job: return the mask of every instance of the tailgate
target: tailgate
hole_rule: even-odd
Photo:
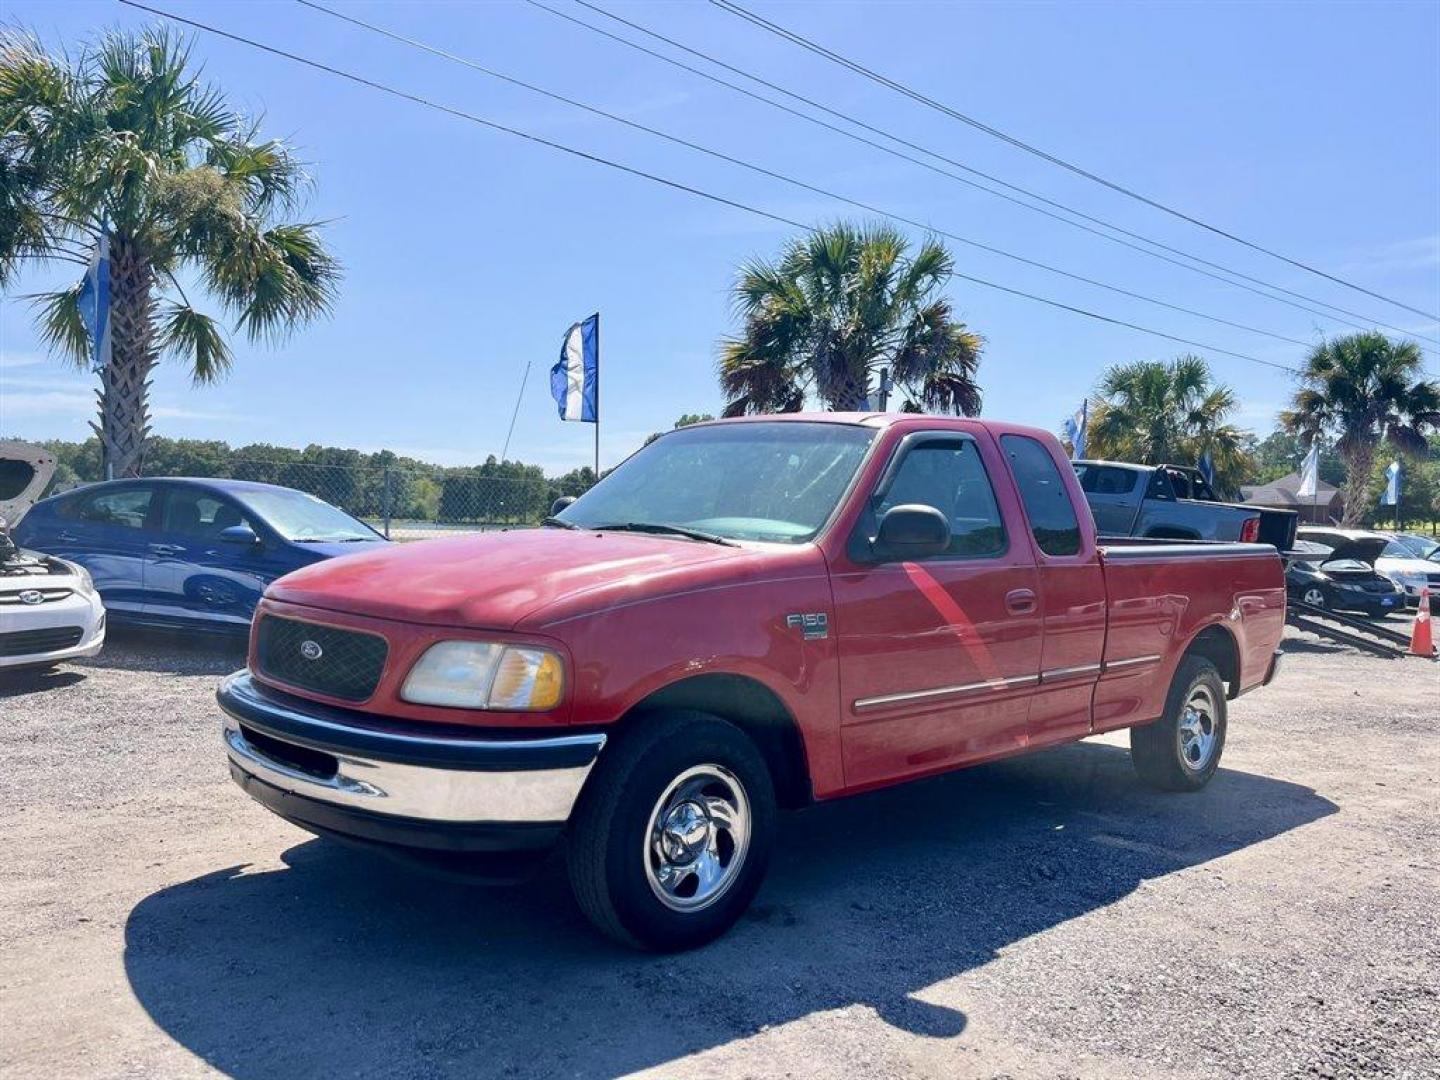
[[[1293,547],[1298,527],[1299,516],[1296,512],[1287,510],[1256,508],[1260,516],[1259,533],[1258,538],[1259,542],[1273,546],[1280,551],[1290,551]]]

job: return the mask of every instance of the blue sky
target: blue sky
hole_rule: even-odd
[[[682,413],[720,410],[714,367],[717,339],[733,326],[726,289],[742,259],[774,253],[793,230],[550,151],[202,33],[194,53],[240,106],[266,115],[265,132],[294,140],[316,176],[310,216],[332,220],[327,234],[347,273],[336,313],[276,350],[236,342],[235,374],[219,386],[194,390],[176,365],[161,365],[153,387],[157,431],[163,435],[392,449],[448,464],[475,463],[500,450],[526,361],[534,361],[510,454],[561,471],[590,461],[591,429],[557,420],[546,377],[567,325],[597,309],[603,313],[603,459],[611,464]],[[1440,300],[1440,4],[753,3],[759,12],[1030,142],[1233,231],[1430,312]],[[946,230],[1178,304],[1308,341],[1347,328],[1136,254],[831,134],[614,44],[520,2],[344,4],[349,12],[554,90]],[[604,3],[618,13],[968,164],[1174,246],[1385,322],[1440,337],[1436,324],[1234,245],[1125,199],[841,70],[704,3]],[[154,0],[156,4],[487,117],[809,223],[853,214],[846,207],[571,110],[282,0],[231,4]],[[1110,362],[1174,356],[1185,348],[958,281],[950,291],[957,310],[987,341],[980,372],[987,414],[1057,428]],[[23,300],[0,301],[0,434],[81,439],[94,412],[89,380],[44,357]],[[963,272],[1245,354],[1296,365],[1302,348],[1164,310],[952,244]],[[72,46],[103,27],[148,21],[117,2],[6,0],[4,19],[36,30],[48,44]],[[1284,373],[1211,353],[1212,367],[1242,398],[1240,424],[1266,432],[1291,387]],[[15,292],[43,288],[60,278],[32,270]]]

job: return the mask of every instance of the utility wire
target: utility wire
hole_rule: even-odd
[[[732,0],[710,0],[711,4],[752,24],[941,113],[1070,172],[1202,229],[1337,284],[1393,305],[1430,320],[1440,319],[1440,315],[1425,311],[1345,279],[1233,233],[1088,170],[972,117],[746,9]]]
[[[598,27],[538,0],[525,0],[529,5],[712,82],[881,151],[1043,215],[1144,254],[1260,296],[1363,331],[1378,326],[1440,345],[1440,338],[1425,336],[1258,278],[1144,236],[1014,184],[856,118],[609,11],[588,0],[574,0],[579,5],[602,16],[825,113],[1034,200],[1121,235],[1114,236],[959,175],[832,124]],[[1252,287],[1246,281],[1350,317],[1343,318]],[[1191,265],[1121,238],[1125,236],[1201,265]],[[1201,268],[1209,267],[1230,277]]]
[[[330,8],[313,0],[295,0],[303,6],[321,12],[389,39],[458,64],[485,75],[713,158],[921,230],[940,235],[970,247],[1121,295],[1222,325],[1308,348],[1314,343],[1215,316],[1113,285],[987,244],[840,194],[632,120],[508,75],[466,58]]]
[[[816,228],[785,216],[725,197],[463,111],[371,79],[200,21],[159,9],[136,0],[118,0],[122,4],[242,44],[404,100],[603,166],[813,234]],[[1296,369],[1257,357],[1182,337],[966,274],[956,272],[955,277],[992,289],[1096,320],[1213,353],[1231,357],[1296,374],[1302,374]]]

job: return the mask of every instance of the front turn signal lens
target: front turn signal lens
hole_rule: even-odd
[[[562,666],[558,655],[547,650],[530,648],[508,647],[501,657],[490,690],[488,707],[492,709],[539,710],[551,709],[559,704],[563,687]]]

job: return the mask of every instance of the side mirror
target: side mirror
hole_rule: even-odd
[[[572,496],[562,496],[554,501],[550,508],[550,516],[557,516],[558,514],[576,501],[576,497]]]
[[[219,538],[221,542],[238,546],[250,547],[260,544],[260,539],[250,526],[243,524],[239,524],[227,527],[220,531]]]
[[[951,530],[947,519],[940,511],[932,507],[918,504],[905,504],[893,507],[884,513],[879,522],[877,535],[872,545],[875,552],[883,558],[900,561],[923,558],[944,553],[950,547]]]

